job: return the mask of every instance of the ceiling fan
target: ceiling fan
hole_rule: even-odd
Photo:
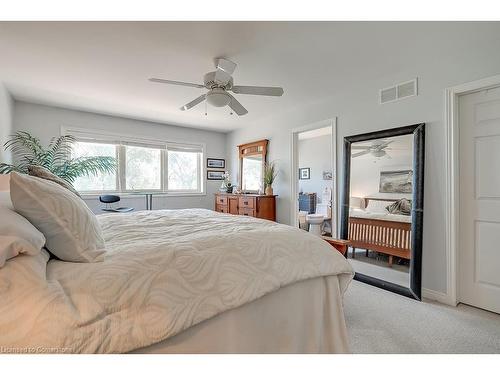
[[[241,86],[234,86],[232,75],[237,65],[233,62],[227,59],[221,58],[216,58],[215,61],[216,70],[205,74],[204,77],[204,84],[199,84],[169,80],[157,78],[150,78],[149,81],[153,82],[192,87],[201,89],[205,88],[209,90],[207,93],[203,94],[180,108],[182,110],[188,110],[197,105],[205,100],[210,104],[216,107],[220,107],[229,106],[234,112],[240,116],[249,113],[237,99],[227,91],[231,91],[236,94],[260,95],[267,96],[282,96],[284,92],[283,88],[279,87]]]
[[[354,150],[363,150],[352,155],[353,158],[365,155],[370,154],[375,157],[379,158],[387,155],[387,151],[392,149],[388,148],[389,144],[394,141],[374,140],[371,145],[353,145],[351,148]]]

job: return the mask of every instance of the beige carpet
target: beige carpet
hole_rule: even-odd
[[[345,312],[352,352],[357,353],[500,353],[500,315],[488,312],[465,305],[460,305],[456,308],[428,301],[419,302],[353,280],[345,296]]]

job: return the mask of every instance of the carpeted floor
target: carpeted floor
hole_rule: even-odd
[[[355,353],[500,353],[500,315],[488,312],[465,305],[460,305],[456,308],[429,301],[419,302],[353,280],[345,296],[345,314],[350,337],[351,351]]]

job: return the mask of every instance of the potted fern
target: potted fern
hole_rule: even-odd
[[[72,135],[66,135],[52,138],[48,147],[44,147],[39,139],[24,131],[17,131],[4,145],[5,150],[10,150],[13,155],[13,159],[18,162],[15,164],[0,163],[0,174],[6,174],[12,172],[28,173],[29,166],[40,166],[45,168],[57,176],[72,184],[78,177],[83,176],[96,175],[101,172],[108,173],[115,171],[116,167],[115,157],[96,156],[71,158],[71,153],[72,147],[76,140]]]
[[[273,195],[273,190],[272,186],[279,172],[276,166],[276,164],[274,161],[269,163],[265,163],[264,168],[264,174],[265,194],[268,195]]]

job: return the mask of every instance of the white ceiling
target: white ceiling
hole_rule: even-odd
[[[0,22],[0,78],[16,99],[185,126],[229,131],[262,121],[265,117],[283,113],[332,96],[353,82],[382,76],[398,70],[403,65],[413,61],[427,49],[430,57],[434,50],[448,48],[452,51],[457,50],[458,45],[437,43],[435,38],[448,38],[459,24],[431,24],[409,23],[296,22],[60,22]],[[208,116],[204,116],[204,103],[186,112],[179,111],[180,107],[200,95],[200,89],[149,83],[147,79],[151,77],[202,83],[204,73],[213,70],[213,58],[219,56],[227,57],[238,64],[234,77],[235,84],[281,86],[286,90],[283,98],[237,95],[238,100],[250,111],[246,116],[229,115],[229,109],[208,107]],[[457,40],[468,38],[468,34]],[[470,25],[470,31],[477,28]]]

